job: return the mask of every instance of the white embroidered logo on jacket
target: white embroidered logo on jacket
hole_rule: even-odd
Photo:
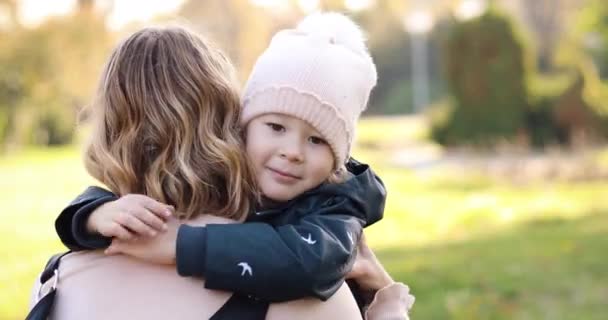
[[[354,242],[351,232],[347,231],[347,235],[352,245],[354,245]]]
[[[302,240],[309,244],[310,245],[312,245],[316,243],[316,240],[312,240],[312,237],[310,233],[308,234],[308,238],[305,238],[301,236]]]
[[[246,262],[241,262],[237,264],[239,265],[238,266],[243,268],[242,271],[241,276],[244,276],[248,272],[251,277],[253,274],[251,266]]]

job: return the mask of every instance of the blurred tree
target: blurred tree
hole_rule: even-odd
[[[516,34],[512,23],[504,16],[497,12],[496,8],[492,8],[481,16],[468,21],[456,23],[450,31],[446,44],[446,62],[448,86],[454,100],[453,111],[444,127],[434,127],[434,136],[439,142],[447,144],[465,144],[488,145],[504,139],[513,139],[524,130],[527,105],[527,93],[526,82],[527,72],[522,41]]]
[[[586,48],[592,55],[599,69],[599,74],[602,79],[608,78],[608,7],[605,1],[599,0],[588,0],[588,4],[582,8],[578,17],[579,27],[583,33],[582,40]]]
[[[536,0],[534,1],[520,1],[523,7],[523,12],[528,22],[531,26],[535,39],[534,43],[536,44],[538,50],[537,59],[537,65],[540,72],[548,72],[552,67],[552,56],[557,42],[562,31],[564,22],[561,18],[563,11],[565,0]]]
[[[209,1],[187,1],[180,10],[180,15],[188,20],[198,31],[214,40],[227,52],[237,66],[242,80],[246,80],[251,67],[261,52],[265,49],[274,33],[280,29],[294,27],[304,14],[297,0],[285,1],[281,7],[254,6],[249,0],[211,0]],[[374,1],[372,6],[358,12],[347,12],[344,0],[319,0],[318,8],[324,11],[337,11],[344,12],[360,24],[368,36],[370,49],[378,69],[379,81],[371,96],[368,112],[373,114],[406,113],[412,110],[410,82],[410,58],[409,37],[403,26],[402,20],[407,4],[400,0]],[[439,50],[441,33],[445,33],[445,28],[439,28],[440,32],[434,32],[429,35],[431,94],[433,99],[443,95],[443,84],[441,74]]]
[[[413,112],[411,76],[411,37],[406,31],[403,22],[407,7],[403,1],[376,1],[375,5],[354,15],[355,20],[360,23],[368,36],[368,44],[378,72],[378,83],[372,93],[366,114],[403,114]],[[440,57],[440,40],[446,30],[445,25],[446,19],[438,18],[439,20],[435,27],[427,36],[430,89],[431,100],[435,101],[445,94],[444,89]]]
[[[413,111],[410,84],[410,49],[408,39],[408,35],[405,31],[400,16],[393,13],[390,1],[381,1],[368,10],[358,13],[355,17],[366,31],[371,55],[375,62],[378,74],[378,82],[371,94],[367,114],[404,113]]]
[[[14,40],[13,31],[16,26],[16,5],[14,0],[0,0],[0,147],[2,147],[10,129],[11,120],[14,116],[14,108],[15,102],[20,95],[17,73],[12,62],[12,56],[9,52]]]
[[[255,6],[248,0],[222,0],[194,1],[190,0],[185,2],[180,11],[180,16],[186,18],[195,29],[218,44],[229,56],[239,71],[240,78],[244,81],[258,56],[267,45],[270,39],[272,25],[267,12],[260,8]]]
[[[536,48],[536,62],[538,69],[541,73],[548,73],[556,71],[560,67],[555,60],[555,53],[572,31],[571,27],[574,15],[581,10],[587,0],[542,0],[534,1],[520,0],[516,1],[508,0],[501,0],[504,7],[516,7],[512,12],[523,21],[534,40],[530,43]]]
[[[3,42],[0,57],[0,106],[8,116],[3,116],[5,125],[0,128],[3,133],[0,137],[5,144],[8,138],[13,144],[31,143],[49,145],[63,144],[70,142],[74,132],[77,112],[90,98],[109,47],[109,34],[106,30],[103,17],[93,10],[93,1],[78,1],[78,9],[70,16],[51,20],[33,29],[15,28],[7,38],[11,41]]]
[[[12,120],[14,119],[15,107],[16,104],[22,94],[22,87],[20,80],[19,73],[14,62],[14,58],[8,48],[10,48],[15,40],[10,34],[0,32],[0,146],[2,146],[11,130]]]
[[[582,85],[582,99],[592,115],[585,118],[593,120],[587,122],[586,135],[590,132],[592,138],[599,134],[604,139],[608,138],[608,8],[605,1],[595,0],[587,0],[586,5],[577,12],[577,26],[568,40],[571,45],[563,49],[561,53],[565,58],[565,62],[574,67],[580,78]],[[579,42],[574,42],[572,38]]]

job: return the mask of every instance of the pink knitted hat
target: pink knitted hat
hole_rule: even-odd
[[[354,22],[342,14],[334,13],[321,13],[308,16],[294,29],[280,31],[273,38],[269,46],[258,59],[254,66],[244,91],[243,102],[242,121],[245,125],[254,118],[269,113],[277,113],[289,115],[306,121],[319,132],[328,141],[335,158],[335,167],[339,168],[348,159],[355,134],[356,123],[360,115],[366,108],[370,93],[377,80],[376,68],[367,50],[361,30]]]

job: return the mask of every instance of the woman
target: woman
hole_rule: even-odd
[[[164,203],[172,204],[180,221],[172,220],[174,224],[182,222],[201,224],[227,218],[242,220],[255,199],[253,176],[241,147],[239,128],[239,97],[232,67],[221,53],[193,33],[178,27],[168,28],[146,28],[133,34],[115,48],[102,74],[96,101],[92,106],[93,133],[85,154],[85,164],[89,173],[118,195],[134,193],[145,194]],[[71,254],[64,257],[59,270],[59,289],[51,317],[55,319],[203,319],[211,317],[232,294],[204,289],[203,280],[179,277],[174,269],[141,263],[125,256],[106,256],[98,250]],[[326,305],[311,299],[271,306],[267,319],[323,318],[330,313],[345,315],[350,319],[360,318],[359,311],[347,287],[343,287]]]
[[[224,223],[235,222],[218,217],[242,220],[254,198],[252,174],[242,151],[239,136],[239,101],[233,80],[231,66],[221,54],[194,35],[181,28],[154,29],[150,27],[134,34],[116,48],[103,73],[97,102],[93,106],[94,133],[84,157],[88,172],[119,195],[141,193],[175,206],[178,219],[189,224]],[[124,256],[104,256],[100,251],[74,253],[64,257],[60,270],[60,289],[52,317],[61,319],[154,318],[202,319],[211,317],[227,300],[231,293],[205,290],[203,280],[179,277],[173,268],[142,263]],[[305,299],[271,306],[267,318],[309,319],[335,317],[354,319],[360,318],[359,311],[347,287],[343,286],[326,304],[314,299]],[[197,215],[205,211],[210,215]],[[173,225],[181,222],[173,219]]]

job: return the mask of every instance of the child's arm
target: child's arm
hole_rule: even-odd
[[[104,203],[119,199],[116,195],[102,188],[91,186],[70,203],[60,214],[55,221],[55,228],[57,233],[63,244],[72,250],[95,249],[107,247],[110,243],[111,239],[100,235],[90,234],[86,229],[86,222],[93,211]]]
[[[307,208],[297,214],[299,218],[276,228],[264,223],[249,223],[237,225],[209,225],[205,227],[181,226],[177,242],[177,267],[181,275],[206,277],[206,288],[224,290],[247,294],[269,301],[286,301],[308,296],[316,296],[325,301],[338,289],[352,265],[354,248],[363,227],[379,220],[384,208],[385,190],[379,178],[365,165],[356,163],[348,168],[356,176],[343,184],[330,186],[323,191],[333,195],[324,205]]]
[[[176,250],[177,269],[180,275],[204,277],[206,288],[237,292],[260,299],[275,302],[294,300],[299,298],[314,296],[324,300],[328,299],[341,285],[354,260],[353,252],[361,230],[362,221],[348,216],[333,215],[325,217],[317,217],[302,220],[296,225],[286,225],[275,228],[265,223],[251,223],[227,225],[208,225],[204,227],[181,226],[178,235]]]
[[[128,240],[138,236],[154,236],[157,232],[166,230],[165,220],[172,212],[172,208],[156,201],[146,196],[133,194],[119,198],[109,191],[98,187],[89,187],[84,193],[80,195],[66,208],[62,211],[55,223],[57,233],[64,244],[72,250],[95,249],[107,247],[113,238]]]
[[[366,165],[358,165],[350,170],[356,175],[345,183],[330,186],[322,192],[335,196],[329,197],[324,206],[304,208],[297,219],[277,227],[262,223],[248,223],[237,225],[209,225],[205,227],[181,226],[178,234],[176,250],[177,269],[180,275],[206,277],[206,288],[231,291],[250,295],[269,301],[285,301],[313,295],[325,301],[338,289],[352,266],[356,245],[364,227],[380,219],[384,208],[385,190],[381,182]]]

